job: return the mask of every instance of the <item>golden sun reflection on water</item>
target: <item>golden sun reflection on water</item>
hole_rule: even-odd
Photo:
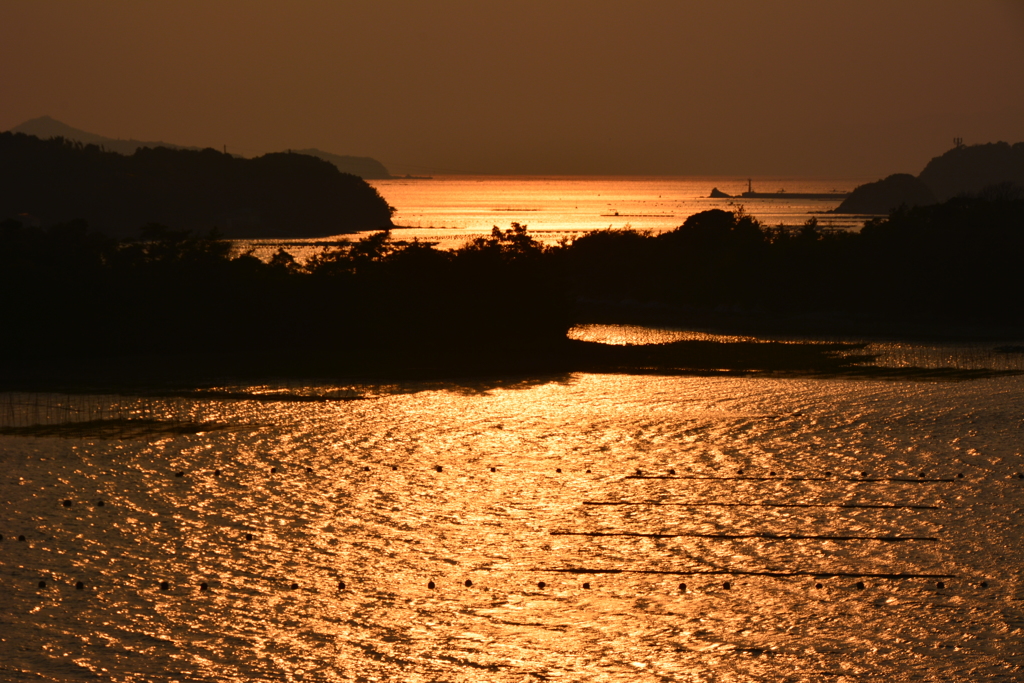
[[[0,489],[0,673],[56,680],[342,681],[573,680],[602,681],[911,680],[941,675],[948,680],[1013,679],[1021,664],[1020,582],[1019,510],[1024,506],[1024,481],[1008,478],[1020,465],[1019,424],[1024,384],[1017,376],[959,384],[575,375],[527,382],[344,388],[366,400],[301,403],[205,399],[179,404],[178,413],[245,427],[147,440],[0,437],[6,468]]]

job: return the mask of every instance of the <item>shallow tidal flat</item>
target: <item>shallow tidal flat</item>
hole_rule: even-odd
[[[1024,667],[1022,553],[1024,378],[1016,374],[960,381],[857,378],[634,375],[583,372],[524,380],[341,385],[233,386],[191,396],[77,396],[75,409],[108,429],[0,435],[0,678],[8,680],[353,681],[704,681],[1019,680]],[[139,422],[118,430],[112,421]]]

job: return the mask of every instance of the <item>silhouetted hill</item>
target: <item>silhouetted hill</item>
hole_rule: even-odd
[[[960,145],[931,160],[916,178],[907,174],[894,174],[882,180],[859,186],[851,194],[834,212],[845,213],[885,214],[902,205],[910,207],[932,204],[962,194],[976,194],[992,186],[1009,185],[1024,188],[1024,143],[1010,144],[1003,142],[965,146]]]
[[[20,133],[37,137],[44,140],[52,138],[62,138],[87,144],[97,145],[108,151],[117,152],[124,155],[131,155],[140,147],[199,150],[202,148],[177,145],[160,141],[143,141],[132,139],[125,140],[103,136],[78,129],[47,116],[42,116],[25,122],[11,129],[11,132]]]
[[[904,205],[910,207],[927,205],[935,203],[935,196],[925,183],[910,174],[893,174],[882,180],[857,186],[834,212],[841,213],[860,213],[864,214],[885,213]]]
[[[132,139],[125,140],[103,136],[78,129],[47,116],[43,116],[24,122],[10,131],[35,136],[45,140],[58,137],[87,144],[97,145],[107,151],[112,151],[131,156],[139,148],[147,147],[151,148],[162,147],[170,149],[185,149],[197,151],[202,148],[193,146],[182,146],[160,141],[143,141]],[[333,164],[342,172],[358,176],[365,179],[386,179],[391,177],[387,169],[378,161],[370,157],[362,157],[338,155],[311,148],[302,150],[292,150],[296,153],[304,154],[320,158]]]
[[[932,191],[940,202],[965,192],[976,193],[987,187],[1009,182],[1024,188],[1024,143],[1009,144],[1005,142],[956,147],[931,160],[918,176]]]
[[[315,237],[391,226],[391,208],[373,187],[354,175],[344,174],[328,162],[303,154],[275,153],[252,159],[239,158],[210,149],[194,150],[140,147],[130,156],[101,150],[98,146],[8,132],[0,134],[0,217],[31,214],[45,226],[81,218],[109,235],[133,235],[143,224],[158,223],[180,229],[203,231],[216,227],[227,237]]]
[[[313,148],[298,150],[293,150],[294,153],[310,155],[332,163],[342,172],[356,175],[364,179],[387,179],[392,177],[382,163],[370,157],[360,157],[334,154]]]

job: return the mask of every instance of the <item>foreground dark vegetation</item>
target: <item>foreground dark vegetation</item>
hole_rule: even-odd
[[[265,262],[219,238],[149,224],[135,241],[111,239],[77,220],[40,230],[10,220],[0,225],[0,284],[4,292],[0,346],[7,385],[35,381],[159,381],[240,375],[440,377],[462,374],[591,371],[668,372],[766,372],[864,375],[869,361],[853,344],[813,344],[684,342],[646,347],[613,347],[568,340],[565,333],[574,323],[639,322],[796,334],[921,334],[965,337],[1021,335],[1024,317],[1019,275],[1024,248],[1024,199],[958,197],[940,205],[897,211],[855,233],[821,231],[813,221],[796,230],[763,226],[747,215],[714,210],[692,216],[680,228],[657,236],[629,230],[595,232],[556,246],[540,245],[518,224],[449,252],[425,243],[398,241],[388,232],[326,248],[304,264],[283,250]]]

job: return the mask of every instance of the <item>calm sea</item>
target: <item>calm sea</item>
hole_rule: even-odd
[[[709,199],[713,187],[733,196],[747,190],[747,179],[728,177],[562,177],[446,176],[429,179],[402,179],[371,181],[385,199],[397,209],[393,222],[406,228],[395,235],[458,243],[468,238],[489,233],[493,225],[506,229],[513,221],[527,226],[547,242],[593,230],[629,227],[657,232],[679,227],[688,216],[708,209],[743,210],[769,225],[800,225],[814,215],[824,227],[858,228],[866,217],[829,214],[840,202],[833,200],[783,199]],[[752,180],[755,191],[801,193],[848,192],[866,179],[761,178]]]
[[[224,396],[0,394],[0,423],[6,426],[64,425],[52,435],[0,435],[0,681],[311,681],[494,682],[1019,681],[1024,677],[1024,376],[953,382],[635,376],[579,373],[569,375],[397,384],[269,384],[222,387]],[[877,346],[889,364],[1024,367],[1022,354],[998,354],[991,345],[923,346]],[[683,332],[597,325],[573,330],[574,337],[617,343],[678,338]],[[199,433],[175,434],[148,425],[141,418],[218,423]],[[124,423],[72,424],[110,417],[131,418]]]

